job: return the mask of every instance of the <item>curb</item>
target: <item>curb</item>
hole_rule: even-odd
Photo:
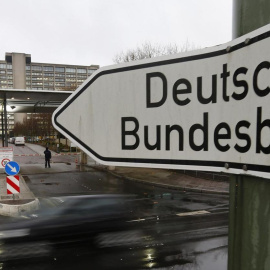
[[[13,200],[9,200],[7,203],[3,202],[0,201],[0,215],[14,217],[18,217],[26,213],[34,211],[39,209],[40,204],[38,198],[36,198],[25,182],[24,177],[20,174],[19,173],[20,179],[20,181],[23,182],[24,187],[26,191],[25,194],[27,193],[28,194],[26,198],[19,198],[19,199],[22,203],[13,204]]]
[[[86,165],[88,166],[95,169],[103,171],[105,171],[116,177],[127,180],[144,184],[153,186],[165,188],[174,190],[178,190],[186,192],[187,191],[199,193],[217,194],[224,195],[229,195],[229,191],[224,191],[209,189],[191,188],[183,186],[177,186],[166,184],[159,183],[147,181],[148,180],[144,180],[131,177],[120,175],[109,170],[110,169],[94,166],[90,165]]]
[[[20,216],[26,212],[31,212],[35,210],[38,210],[40,204],[38,199],[36,197],[33,201],[23,204],[11,205],[13,204],[6,204],[0,203],[0,215],[7,216],[15,217],[19,217]]]

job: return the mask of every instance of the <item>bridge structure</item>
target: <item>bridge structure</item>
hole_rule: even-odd
[[[70,96],[73,91],[56,91],[36,90],[14,89],[0,89],[0,106],[2,127],[2,135],[4,135],[4,141],[6,147],[8,145],[7,118],[7,113],[51,113],[66,99]]]

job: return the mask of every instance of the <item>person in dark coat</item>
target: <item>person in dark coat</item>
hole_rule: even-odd
[[[44,150],[45,158],[45,168],[47,168],[47,165],[50,169],[50,162],[51,156],[51,152],[48,148],[47,146],[45,152]]]

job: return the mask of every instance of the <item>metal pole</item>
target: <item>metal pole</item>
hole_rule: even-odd
[[[2,137],[1,135],[2,139],[2,147],[4,147],[4,122],[3,111],[3,107],[2,105],[1,115],[1,119],[2,133]]]
[[[242,175],[230,177],[230,200],[229,223],[228,268],[230,270],[270,269],[270,254],[269,250],[270,236],[270,181],[267,179]],[[270,22],[270,0],[234,0],[233,5],[233,38],[239,37],[265,25]]]
[[[233,0],[233,23],[232,25],[233,29],[232,33],[234,39],[245,34],[250,32],[267,24],[270,23],[270,18],[269,14],[270,8],[270,0]]]
[[[4,120],[5,134],[5,145],[7,148],[8,144],[7,131],[7,117],[6,102],[6,97],[4,97]]]

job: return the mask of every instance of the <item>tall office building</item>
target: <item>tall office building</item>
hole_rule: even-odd
[[[40,90],[40,91],[45,90],[69,91],[74,90],[88,78],[93,72],[100,67],[97,65],[84,66],[80,65],[73,65],[49,63],[40,63],[31,61],[31,54],[19,53],[5,53],[5,60],[0,60],[0,89],[17,89]],[[27,114],[18,114],[14,115],[10,114],[9,125],[9,130],[13,130],[14,122],[22,122],[26,115]]]

